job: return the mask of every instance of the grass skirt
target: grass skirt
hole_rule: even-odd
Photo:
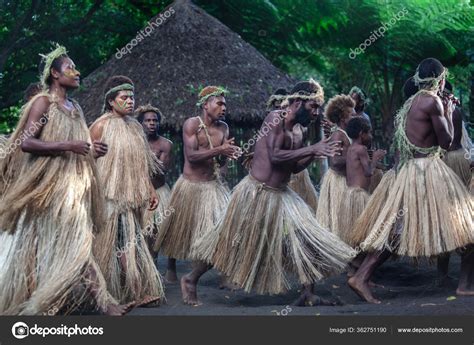
[[[344,193],[340,207],[340,213],[339,226],[337,234],[344,242],[354,247],[358,244],[354,239],[355,232],[354,231],[354,226],[357,220],[364,210],[370,197],[367,191],[362,188],[358,188],[348,187]]]
[[[165,218],[167,218],[173,211],[169,206],[171,194],[171,190],[166,182],[164,185],[156,189],[156,193],[158,197],[159,201],[158,207],[153,211],[147,211],[145,217],[147,225],[144,230],[144,235],[147,241],[154,243],[160,230]]]
[[[446,164],[449,167],[460,177],[462,181],[467,187],[470,185],[472,173],[470,167],[470,160],[465,158],[466,152],[463,148],[455,151],[449,151],[444,155],[443,160]]]
[[[332,231],[338,228],[339,209],[342,199],[342,195],[347,187],[346,182],[346,178],[336,173],[333,169],[329,168],[323,178],[320,193],[317,212],[316,213],[316,218],[321,226]]]
[[[385,173],[377,187],[371,195],[364,210],[355,222],[352,237],[351,245],[356,246],[365,240],[376,221],[387,200],[390,190],[396,178],[395,170],[391,169]]]
[[[98,235],[94,247],[97,256],[108,285],[108,289],[113,296],[122,303],[127,303],[133,301],[140,302],[144,297],[148,296],[164,298],[164,291],[161,278],[150,253],[144,235],[143,237],[145,207],[137,209],[120,210],[114,202],[109,200],[107,204],[107,212],[108,218],[105,231]],[[111,250],[104,250],[104,248],[111,248]]]
[[[292,174],[291,179],[288,186],[300,196],[313,210],[315,212],[317,211],[318,203],[318,196],[315,188],[310,178],[308,170],[304,168],[304,170],[297,174]]]
[[[295,275],[300,284],[309,284],[322,279],[333,273],[343,270],[354,254],[352,250],[336,236],[323,228],[318,224],[310,207],[291,188],[276,189],[270,188],[248,176],[235,187],[225,216],[218,224],[215,231],[200,243],[200,252],[204,254],[201,259],[210,263],[217,269],[225,274],[231,281],[247,291],[255,290],[259,294],[280,294],[290,289],[290,275]]]
[[[199,238],[205,236],[208,232],[213,231],[216,223],[223,216],[229,202],[230,192],[224,184],[216,180],[203,182],[193,182],[181,176],[176,183],[172,191],[169,208],[175,210],[170,216],[165,218],[155,244],[155,251],[160,250],[163,255],[173,258],[183,260],[193,260],[199,257],[200,253],[196,249],[195,244]]]
[[[375,211],[378,216],[367,237],[361,245],[361,249],[370,251],[387,249],[398,255],[413,257],[431,257],[463,247],[474,242],[474,225],[473,221],[474,207],[473,199],[457,175],[438,157],[410,159],[400,170],[383,206]]]

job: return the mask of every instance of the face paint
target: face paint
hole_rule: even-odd
[[[75,78],[78,74],[79,76],[79,72],[77,70],[73,69],[68,69],[66,70],[65,70],[63,74],[67,77],[70,78]]]
[[[127,106],[127,100],[122,100],[120,99],[115,102],[118,108],[122,110],[125,110]]]

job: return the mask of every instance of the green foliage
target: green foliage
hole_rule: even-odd
[[[21,112],[21,106],[19,105],[14,105],[16,106],[11,106],[0,110],[0,133],[5,134],[9,134],[13,132],[20,116]]]
[[[472,94],[474,69],[474,36],[471,31],[474,24],[474,8],[468,0],[445,0],[436,2],[429,0],[331,0],[319,1],[297,0],[196,0],[194,2],[216,17],[254,46],[275,65],[298,78],[314,77],[323,83],[327,99],[336,93],[347,92],[354,84],[362,87],[369,95],[371,102],[368,112],[374,119],[379,141],[387,142],[391,136],[391,121],[396,110],[402,103],[402,87],[405,80],[414,73],[417,64],[424,58],[431,56],[438,58],[450,69],[450,79],[463,102],[465,111],[473,117],[474,101]],[[84,75],[97,68],[133,37],[155,15],[172,1],[167,0],[155,1],[150,0],[134,1],[119,0],[31,1],[2,2],[0,32],[0,91],[0,122],[11,123],[11,119],[5,120],[9,113],[5,109],[18,103],[26,86],[37,78],[38,53],[47,51],[51,40],[65,45]],[[384,33],[367,47],[364,52],[351,59],[348,54],[391,20],[399,11],[405,11]],[[194,93],[200,85],[189,85],[189,92]]]
[[[71,1],[67,0],[49,1],[28,0],[30,1],[0,1],[0,58],[0,110],[18,103],[29,83],[37,81],[39,73],[38,65],[40,61],[39,53],[49,52],[51,41],[57,42],[67,47],[70,55],[80,69],[83,75],[87,75],[103,63],[125,44],[155,15],[172,1],[166,0],[155,1],[145,0],[139,2],[102,0],[87,0]]]
[[[396,111],[402,104],[402,87],[405,80],[413,74],[418,63],[425,57],[437,57],[448,67],[457,66],[451,70],[451,80],[457,89],[457,94],[464,94],[463,102],[472,115],[473,100],[469,101],[468,96],[471,87],[468,80],[473,78],[472,68],[474,59],[472,28],[474,24],[474,7],[466,1],[450,0],[435,2],[428,0],[406,0],[402,1],[370,0],[351,1],[337,0],[318,1],[288,0],[259,1],[239,0],[223,0],[217,5],[215,1],[199,0],[199,4],[260,50],[268,59],[297,78],[313,77],[321,81],[328,97],[341,92],[347,92],[354,84],[362,87],[371,97],[371,105],[368,110],[374,120],[380,141],[388,142],[391,135],[390,126]],[[348,54],[381,28],[385,23],[387,28],[383,35],[366,47],[365,52],[352,59]],[[391,20],[396,22],[389,26]]]

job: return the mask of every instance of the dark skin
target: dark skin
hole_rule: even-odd
[[[229,130],[227,125],[224,121],[226,112],[226,102],[224,96],[212,96],[202,105],[201,119],[207,127],[209,135],[214,148],[211,149],[204,129],[198,131],[200,123],[198,117],[193,117],[185,121],[183,128],[183,141],[185,162],[183,172],[183,176],[187,179],[200,182],[205,181],[210,181],[215,179],[214,170],[214,157],[222,156],[228,159],[238,159],[241,154],[241,149],[234,145],[234,138],[229,138]],[[197,283],[200,277],[211,268],[204,262],[197,261],[192,263],[193,268],[191,272],[185,275],[181,279],[181,287],[183,302],[190,305],[200,305],[197,296]],[[221,163],[221,172],[224,173],[226,169],[226,163]],[[174,269],[174,274],[176,274],[176,267],[168,266],[168,270]]]
[[[340,175],[345,176],[346,174],[346,159],[347,151],[350,145],[350,143],[346,135],[340,131],[335,131],[330,138],[335,141],[340,141],[342,144],[342,151],[340,156],[336,156],[329,159],[329,167]],[[345,130],[348,123],[351,117],[355,115],[355,110],[351,107],[347,107],[346,111],[344,112],[344,116],[341,120],[337,125],[342,129]]]
[[[215,179],[213,157],[225,156],[228,159],[235,159],[239,157],[240,148],[234,145],[234,138],[228,138],[229,132],[227,124],[224,122],[226,110],[226,102],[223,96],[211,97],[203,106],[203,111],[201,118],[206,126],[214,148],[211,149],[206,135],[204,129],[198,131],[200,123],[199,119],[195,117],[186,120],[183,126],[183,141],[185,162],[183,172],[183,176],[192,181],[209,181]],[[225,164],[221,164],[221,168],[225,169]]]
[[[453,125],[452,120],[453,104],[451,100],[447,98],[443,99],[434,95],[419,95],[408,114],[407,123],[407,135],[409,140],[416,145],[422,147],[429,147],[438,145],[445,149],[449,148],[453,139]],[[348,280],[348,285],[363,299],[370,303],[382,303],[373,296],[368,284],[371,277],[377,267],[387,260],[390,256],[390,252],[385,251],[383,252],[374,252],[367,255],[356,274]],[[456,291],[457,295],[470,296],[474,295],[473,271],[474,263],[474,254],[473,245],[467,247],[461,259],[461,273],[459,283]],[[444,80],[443,79],[440,85],[441,92],[444,87]],[[424,157],[425,155],[418,153],[416,157]]]
[[[378,150],[374,152],[372,159],[370,159],[367,148],[371,144],[372,140],[371,129],[367,132],[361,131],[358,136],[349,147],[347,151],[346,166],[347,169],[346,180],[348,187],[361,188],[368,192],[372,176],[376,168],[377,164],[384,156],[386,152],[382,150]],[[348,274],[349,277],[353,275],[355,271],[360,265],[366,254],[360,253],[351,263],[351,268]],[[376,284],[372,282],[368,282],[370,286],[375,286]]]
[[[348,187],[362,188],[368,192],[370,184],[371,178],[376,168],[377,162],[381,160],[387,152],[383,150],[376,150],[373,154],[372,161],[369,157],[367,146],[372,142],[371,131],[366,132],[361,132],[356,140],[355,138],[347,151],[346,165],[347,169],[346,179]]]
[[[159,126],[158,115],[153,112],[148,112],[144,114],[143,122],[142,124],[149,143],[152,151],[163,164],[164,166],[165,172],[169,170],[171,161],[172,147],[173,143],[169,140],[159,135]],[[164,174],[159,174],[152,177],[152,183],[155,189],[156,189],[162,186],[166,183]]]
[[[99,141],[94,141],[92,145],[94,153],[91,152],[91,142],[76,140],[77,141],[46,142],[40,139],[42,129],[48,120],[39,122],[48,111],[50,104],[48,97],[40,97],[35,100],[29,113],[25,128],[32,128],[31,136],[22,143],[21,147],[22,151],[41,156],[56,156],[64,152],[71,152],[83,156],[93,154],[97,158],[107,153],[107,146]],[[78,88],[80,84],[80,74],[76,69],[73,61],[69,58],[63,58],[60,70],[51,69],[51,83],[49,87],[49,93],[54,94],[59,98],[59,105],[68,111],[72,111],[75,107],[72,101],[67,98],[67,92]],[[110,304],[100,310],[103,314],[114,316],[124,315],[134,307],[135,302],[124,305]],[[98,299],[99,295],[98,290],[99,283],[98,274],[92,266],[88,267],[86,280],[90,282],[89,288],[93,298]]]
[[[110,101],[109,103],[111,107],[111,112],[118,116],[124,117],[132,115],[134,108],[134,94],[130,91],[123,90],[119,91],[115,99]],[[97,141],[101,140],[105,123],[102,121],[98,121],[94,126],[90,128],[90,132],[92,139]],[[149,210],[155,210],[158,205],[158,198],[156,193],[151,180],[145,182],[148,183],[150,192],[150,199]]]
[[[133,115],[135,101],[133,92],[128,90],[123,90],[118,92],[115,98],[109,101],[110,110],[114,115],[122,117]],[[144,182],[148,184],[150,193],[148,210],[152,211],[156,209],[159,201],[150,177],[150,179]],[[91,137],[95,140],[101,140],[105,123],[105,120],[96,123],[90,129]],[[143,306],[157,301],[160,298],[153,296],[146,296],[139,302],[138,306]],[[124,254],[120,256],[121,267],[125,272],[127,265],[127,255]]]
[[[171,141],[159,135],[159,122],[158,115],[153,112],[146,112],[144,115],[142,124],[152,151],[163,164],[165,172],[169,170],[171,162],[172,146],[173,145]],[[168,258],[168,268],[165,277],[166,281],[172,283],[177,282],[176,267],[176,260],[172,258]],[[156,189],[162,186],[166,183],[165,174],[158,174],[153,176],[151,180],[154,188]],[[151,252],[153,253],[153,243],[148,243]]]
[[[292,173],[297,173],[303,170],[315,159],[322,156],[333,157],[341,152],[340,143],[326,139],[315,144],[300,148],[295,148],[294,139],[299,133],[293,133],[296,124],[298,123],[304,127],[308,125],[310,121],[315,119],[318,114],[318,104],[312,100],[305,102],[298,100],[292,103],[284,110],[287,114],[282,122],[281,112],[275,111],[272,112],[265,118],[263,126],[265,125],[271,129],[266,137],[257,141],[254,156],[252,163],[251,174],[257,180],[271,187],[278,188],[285,186],[288,182]],[[303,306],[307,305],[326,304],[330,304],[313,293],[314,284],[308,284],[303,286],[301,295],[295,304]],[[297,113],[303,116],[298,118]],[[298,146],[299,140],[296,140]]]
[[[278,188],[285,186],[288,182],[292,173],[297,173],[303,170],[315,159],[322,156],[326,156],[333,157],[340,153],[339,143],[326,139],[318,143],[305,147],[296,149],[292,149],[293,128],[296,123],[296,112],[301,109],[309,121],[316,117],[318,105],[315,101],[310,101],[304,102],[297,100],[284,110],[288,113],[282,122],[281,112],[277,111],[270,112],[265,119],[262,125],[271,128],[270,132],[265,136],[264,140],[258,140],[255,146],[254,157],[252,161],[252,176],[259,181],[266,184],[271,187]],[[304,126],[309,123],[300,123]],[[273,124],[279,122],[278,126]]]

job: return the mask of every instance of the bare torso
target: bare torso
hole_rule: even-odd
[[[432,95],[425,95],[421,94],[416,97],[408,113],[405,131],[410,142],[419,147],[426,148],[440,145],[442,147],[447,149],[446,144],[451,142],[451,138],[447,138],[447,124],[444,115],[443,105],[439,97]],[[423,157],[427,155],[420,153],[416,153],[414,157]]]
[[[292,173],[297,163],[290,163],[286,162],[282,163],[272,163],[271,156],[272,152],[268,145],[268,137],[263,137],[259,140],[258,140],[255,146],[254,156],[252,161],[251,174],[257,180],[270,186],[270,187],[279,188],[286,185],[289,181]],[[272,128],[271,132],[268,134],[273,136],[273,139],[282,150],[294,150],[294,136],[292,131],[284,128],[284,120],[279,120],[281,119],[276,110],[267,115],[262,126],[266,123]],[[275,119],[279,119],[278,124],[272,125],[278,121]],[[298,139],[301,144],[302,146],[302,140]]]
[[[183,176],[187,179],[194,181],[209,181],[215,179],[215,159],[211,157],[205,160],[195,161],[191,159],[185,143],[184,152],[184,163]],[[198,117],[193,117],[185,121],[185,125],[188,129],[189,134],[188,138],[189,140],[188,144],[196,150],[198,151],[211,149],[211,147],[204,128],[199,128],[200,124]],[[227,137],[228,129],[227,124],[221,121],[218,121],[207,127],[207,130],[213,147],[215,148],[222,145]],[[187,140],[185,137],[186,133],[183,133],[183,140]]]
[[[337,130],[331,135],[331,139],[335,141],[340,141],[342,144],[342,152],[340,156],[336,156],[329,159],[329,167],[337,173],[342,176],[346,176],[346,159],[347,151],[350,145],[349,138],[341,130]]]
[[[363,164],[364,158],[368,163],[369,159],[368,152],[366,146],[359,144],[355,143],[347,149],[346,164],[346,180],[348,187],[357,187],[365,189],[367,192],[369,189],[371,177],[366,175],[366,171]]]
[[[164,170],[167,171],[170,165],[171,155],[172,142],[165,138],[160,136],[159,135],[157,139],[151,140],[149,138],[148,142],[152,151],[156,156],[162,162],[164,166]],[[165,174],[159,174],[152,177],[152,182],[155,189],[156,189],[164,185],[166,181]]]

